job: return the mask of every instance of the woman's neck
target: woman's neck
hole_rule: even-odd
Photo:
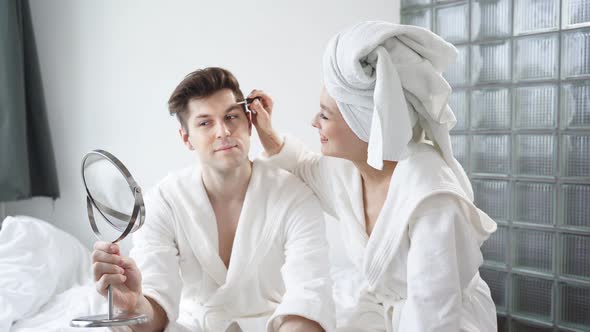
[[[389,184],[391,178],[397,164],[397,161],[383,161],[383,170],[376,169],[369,165],[366,161],[358,162],[353,162],[361,175],[364,185],[368,188],[379,187],[385,184]]]

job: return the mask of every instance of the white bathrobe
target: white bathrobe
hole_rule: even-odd
[[[307,150],[293,137],[286,137],[283,149],[280,153],[269,158],[270,162],[292,172],[309,185],[318,197],[325,211],[340,221],[348,255],[362,278],[354,296],[356,303],[350,308],[338,308],[338,331],[401,331],[406,332],[449,331],[496,331],[496,311],[487,285],[479,276],[478,269],[483,260],[480,248],[482,243],[496,228],[496,224],[483,212],[475,207],[467,197],[456,177],[437,151],[428,143],[410,143],[410,157],[398,162],[392,177],[386,200],[370,237],[366,233],[360,173],[351,162],[341,159],[325,157]]]
[[[142,273],[143,294],[152,298],[165,310],[170,322],[167,331],[238,331],[236,324],[245,332],[273,331],[272,321],[285,315],[298,315],[316,321],[327,331],[333,331],[335,324],[327,246],[322,210],[311,190],[291,174],[258,160],[253,162],[252,176],[248,186],[233,245],[229,269],[226,268],[218,253],[218,236],[215,215],[203,185],[200,171],[195,167],[167,176],[146,198],[146,220],[144,226],[134,234],[131,256],[135,259]]]

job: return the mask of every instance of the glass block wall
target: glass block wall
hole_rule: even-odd
[[[479,271],[490,287],[498,312],[499,331],[590,331],[590,0],[475,0],[453,1],[427,0],[401,0],[401,23],[421,26],[432,30],[457,47],[459,55],[456,63],[443,74],[455,90],[449,101],[458,121],[451,135],[455,155],[465,168],[473,183],[476,204],[498,222],[498,231],[481,247],[486,261]]]

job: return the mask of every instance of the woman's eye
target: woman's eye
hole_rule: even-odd
[[[319,116],[321,119],[327,120],[328,118],[322,113],[320,113]]]
[[[229,120],[238,118],[238,116],[234,115],[229,115],[225,118]]]

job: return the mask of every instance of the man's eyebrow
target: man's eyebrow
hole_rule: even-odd
[[[241,110],[242,106],[238,104],[236,104],[229,106],[225,111],[225,113],[228,113],[235,110]],[[196,118],[204,118],[211,117],[211,115],[206,113],[203,113],[198,115],[197,114]]]
[[[241,110],[243,106],[240,104],[234,104],[230,106],[226,109],[225,113],[228,113],[234,110]]]

